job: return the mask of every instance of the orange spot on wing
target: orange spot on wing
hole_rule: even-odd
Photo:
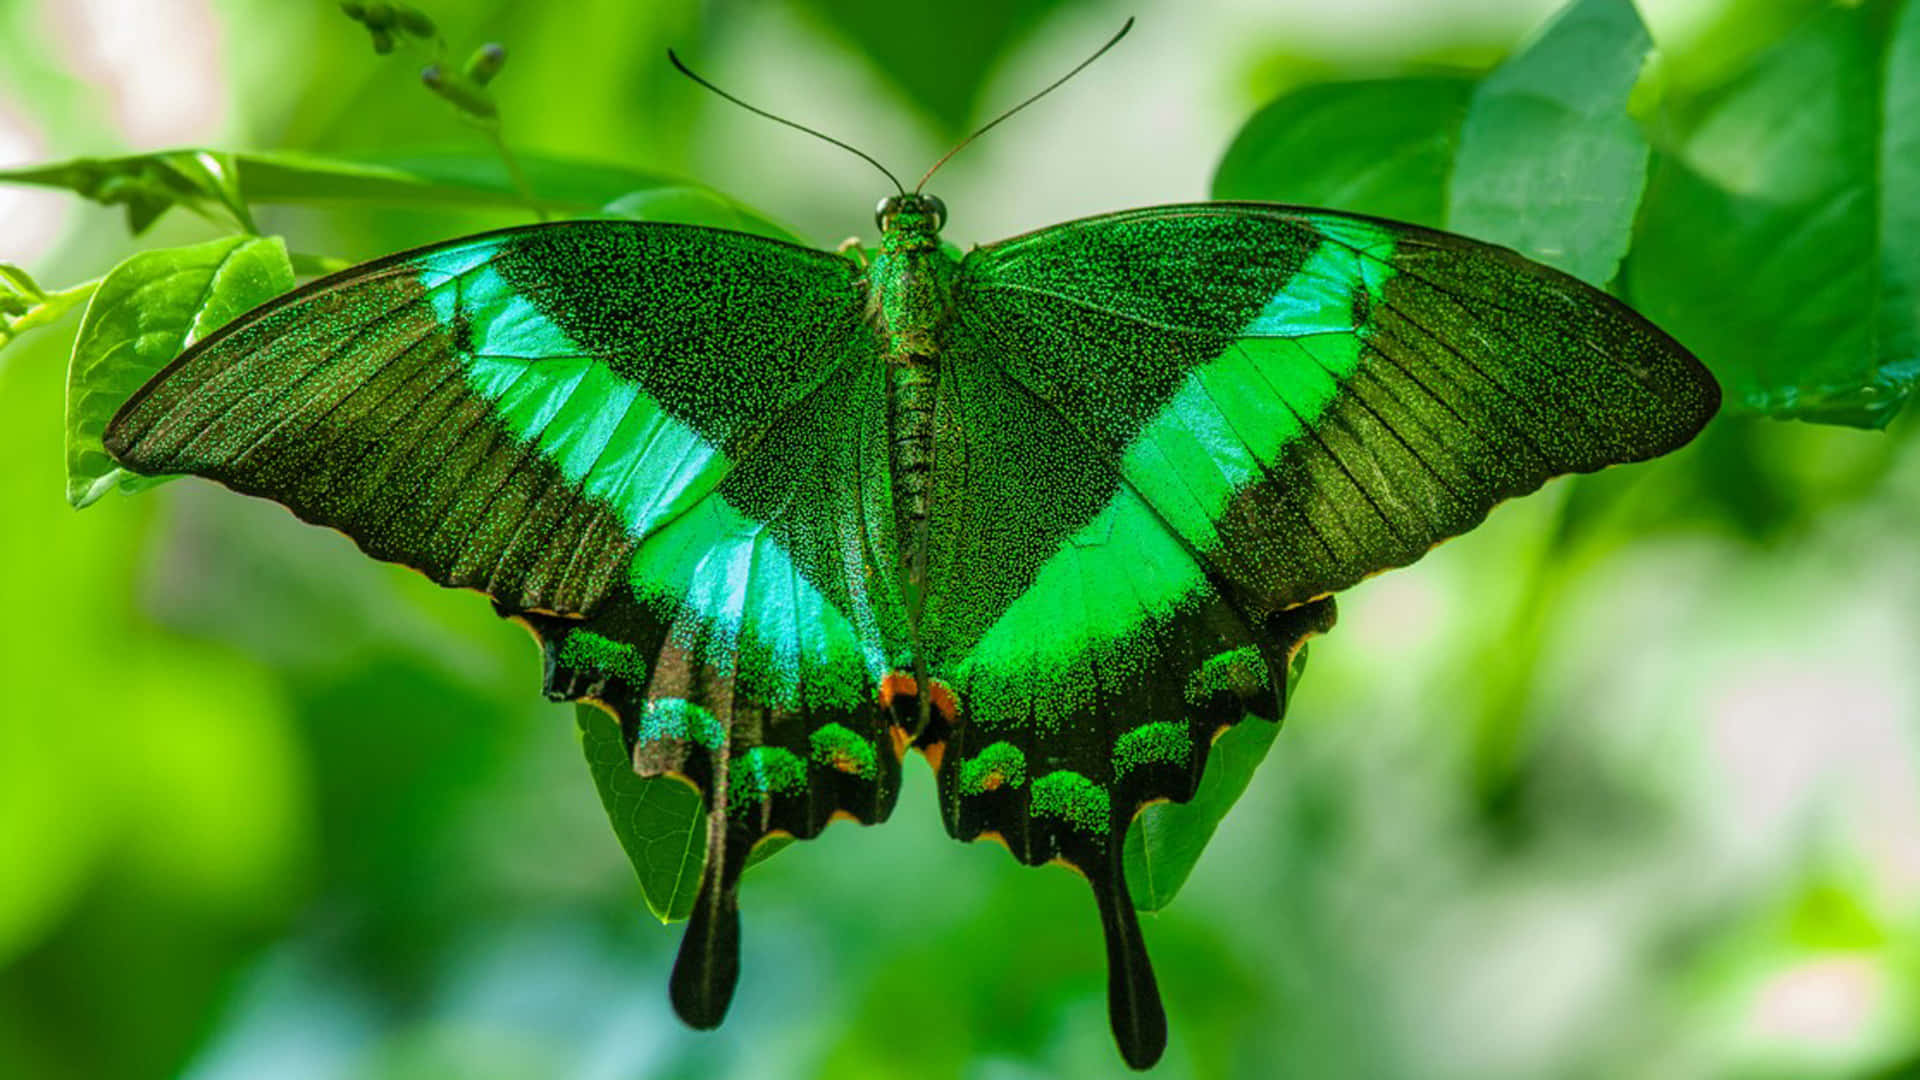
[[[895,671],[888,674],[881,682],[879,689],[879,703],[884,708],[891,708],[896,697],[913,695],[917,694],[917,682],[911,674],[901,671]]]
[[[931,697],[933,709],[950,723],[955,721],[957,714],[957,699],[950,687],[938,680],[930,680],[932,688]]]
[[[546,640],[530,621],[516,614],[510,614],[505,617],[509,622],[519,626],[530,634],[538,645],[544,648]]]
[[[1067,860],[1064,856],[1057,856],[1049,861],[1047,865],[1061,866],[1086,879],[1091,880],[1086,870],[1080,866]]]
[[[996,843],[1006,848],[1010,851],[1011,849],[1005,837],[997,831],[988,830],[980,833],[973,839],[978,840],[983,840]]]
[[[879,703],[884,708],[891,708],[898,697],[918,695],[917,679],[910,673],[903,671],[895,671],[888,674],[881,682],[879,689]],[[957,698],[952,689],[937,679],[931,681],[931,708],[951,724],[957,716]]]
[[[939,772],[943,758],[946,744],[942,742],[929,744],[919,747],[935,773]],[[896,732],[903,730],[895,728]]]

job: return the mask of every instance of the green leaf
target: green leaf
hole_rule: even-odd
[[[595,215],[604,204],[635,190],[686,183],[665,174],[544,154],[517,152],[515,156],[537,199],[530,207],[497,153],[487,149],[360,155],[345,157],[289,152],[239,154],[242,189],[250,201],[273,203],[358,202],[403,206],[464,207],[522,207],[569,215]]]
[[[588,765],[616,836],[634,868],[649,910],[663,923],[687,919],[696,899],[705,857],[704,811],[701,797],[691,784],[673,777],[642,777],[635,773],[616,719],[597,706],[576,705],[576,716]]]
[[[1649,147],[1625,108],[1650,49],[1650,38],[1630,0],[1578,0],[1557,16],[1533,43],[1489,74],[1472,94],[1453,168],[1447,227],[1455,232],[1506,245],[1600,287],[1612,279],[1629,246],[1636,211],[1646,182]]]
[[[126,493],[149,488],[159,481],[126,472],[107,456],[101,439],[108,423],[126,398],[184,349],[239,314],[294,287],[293,271],[280,238],[232,237],[193,246],[136,253],[113,269],[100,283],[88,305],[75,342],[68,371],[66,430],[67,497],[75,508],[88,506],[116,486]]]
[[[235,155],[206,150],[188,149],[109,159],[82,158],[60,163],[0,171],[0,181],[71,190],[104,205],[125,206],[130,231],[138,236],[166,210],[178,204],[204,214],[217,205],[243,228],[252,231],[252,224],[239,190]]]
[[[693,910],[706,857],[704,801],[690,783],[671,777],[643,777],[635,773],[616,720],[601,708],[577,704],[576,717],[587,762],[613,829],[635,872],[650,911],[663,923],[686,920]],[[764,838],[748,856],[747,869],[760,864],[793,842],[791,836],[777,835]]]
[[[1328,207],[1439,227],[1444,219],[1447,179],[1474,82],[1464,77],[1443,76],[1319,84],[1288,92],[1262,109],[1237,134],[1215,174],[1211,191],[1215,199],[1249,199]]]
[[[797,243],[801,242],[791,232],[711,189],[689,185],[668,185],[629,193],[608,203],[601,211],[605,216],[634,220],[685,223],[730,229]]]
[[[1881,183],[1879,246],[1881,261],[1881,296],[1878,357],[1882,372],[1898,386],[1903,399],[1920,379],[1920,241],[1920,139],[1920,0],[1908,0],[1898,15],[1887,47],[1880,155]]]
[[[1185,803],[1161,803],[1147,807],[1136,817],[1126,836],[1124,853],[1126,878],[1134,906],[1141,911],[1157,911],[1169,904],[1187,879],[1222,819],[1246,790],[1254,772],[1267,755],[1282,726],[1249,716],[1216,738],[1200,784],[1193,799]],[[1304,645],[1295,655],[1287,673],[1286,701],[1290,701],[1307,662],[1307,649]]]
[[[976,94],[988,81],[988,75],[1006,51],[1030,30],[1065,5],[1061,0],[944,0],[931,4],[904,5],[888,0],[801,0],[801,9],[870,59],[875,73],[894,82],[951,137],[960,135],[973,115]]]
[[[361,203],[442,208],[515,208],[566,216],[601,216],[607,204],[658,188],[684,201],[698,196],[727,207],[734,220],[758,226],[749,230],[784,237],[788,234],[724,196],[666,174],[539,154],[515,155],[537,198],[529,204],[496,152],[479,150],[337,157],[292,152],[224,153],[201,150],[181,150],[108,159],[83,159],[0,172],[0,181],[66,189],[106,204],[126,205],[136,234],[168,208],[179,205],[204,212],[216,204],[249,230],[246,206],[259,203]]]
[[[1920,283],[1914,192],[1920,157],[1920,5],[1908,2],[1889,36],[1877,29],[1874,11],[1831,8],[1808,21],[1719,94],[1670,154],[1658,158],[1642,221],[1642,236],[1626,268],[1630,296],[1641,310],[1698,353],[1723,381],[1729,406],[1770,416],[1883,428],[1913,392],[1920,368],[1916,283]],[[1884,109],[1861,108],[1879,98]]]

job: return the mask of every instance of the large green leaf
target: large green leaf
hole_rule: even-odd
[[[89,505],[115,487],[128,492],[145,489],[160,481],[127,473],[108,457],[101,441],[106,426],[125,399],[182,350],[241,313],[293,287],[294,277],[284,244],[277,238],[231,237],[193,246],[140,252],[121,263],[104,278],[90,300],[75,341],[69,366],[66,412],[67,497],[75,508]]]
[[[1143,809],[1127,832],[1124,854],[1127,881],[1135,908],[1150,912],[1166,907],[1186,881],[1222,819],[1243,794],[1277,738],[1281,725],[1249,717],[1222,734],[1214,743],[1199,788],[1189,803],[1158,803]],[[1289,669],[1285,699],[1289,702],[1305,668],[1308,649],[1303,646],[1295,655]]]
[[[1627,266],[1627,286],[1636,305],[1702,356],[1722,380],[1730,406],[1773,416],[1870,427],[1887,425],[1920,380],[1919,246],[1914,243],[1920,134],[1920,5],[1908,2],[1887,36],[1874,10],[1832,8],[1811,19],[1718,95],[1655,168],[1637,246]]]
[[[1253,199],[1333,208],[1438,227],[1444,223],[1447,179],[1474,82],[1462,76],[1440,76],[1317,84],[1285,94],[1262,109],[1239,131],[1214,175],[1211,195],[1217,199]]]
[[[1909,394],[1920,375],[1920,241],[1920,139],[1920,0],[1908,0],[1901,10],[1886,48],[1884,102],[1881,112],[1879,242],[1881,285],[1878,355],[1882,370]]]
[[[1601,287],[1613,278],[1627,250],[1646,177],[1648,145],[1625,109],[1652,43],[1630,0],[1578,0],[1556,17],[1533,43],[1489,74],[1473,93],[1454,160],[1447,225],[1452,231],[1503,244]]]

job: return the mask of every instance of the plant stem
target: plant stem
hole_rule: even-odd
[[[57,321],[70,310],[87,302],[103,279],[95,278],[62,290],[40,293],[38,303],[16,318],[10,320],[0,319],[0,349],[26,332],[46,327]]]
[[[487,136],[504,163],[514,186],[541,223],[549,221],[550,217],[545,208],[538,202],[530,184],[503,137],[498,123],[484,125]]]

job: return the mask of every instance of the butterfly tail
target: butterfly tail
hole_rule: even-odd
[[[726,821],[724,808],[709,817],[708,856],[702,884],[681,943],[669,985],[670,998],[676,1012],[685,1023],[698,1030],[711,1030],[722,1024],[735,990],[739,975],[740,929],[737,888],[745,859],[736,857],[726,844]]]
[[[1115,851],[1110,871],[1104,875],[1090,875],[1103,924],[1109,969],[1108,995],[1111,1026],[1122,1057],[1132,1069],[1145,1070],[1157,1064],[1165,1049],[1168,1032],[1167,1021],[1154,974],[1120,864],[1120,853]]]

